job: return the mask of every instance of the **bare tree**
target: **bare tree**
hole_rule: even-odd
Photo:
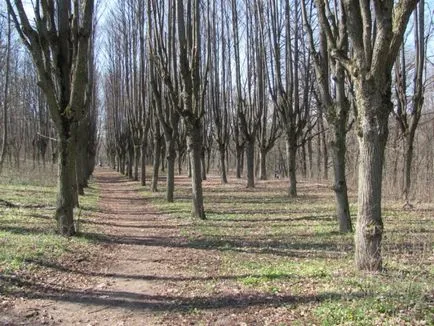
[[[5,64],[5,75],[3,97],[3,122],[2,129],[3,127],[2,140],[2,145],[0,153],[0,175],[2,172],[3,166],[6,155],[8,140],[8,109],[9,105],[8,101],[9,97],[10,72],[11,42],[11,37],[12,33],[10,12],[8,10],[7,27],[7,38]]]
[[[281,125],[285,136],[287,153],[287,166],[289,177],[289,195],[293,197],[297,196],[296,163],[297,149],[302,143],[310,117],[309,103],[307,90],[311,89],[312,78],[310,72],[310,60],[304,60],[304,56],[309,55],[303,51],[303,39],[301,31],[301,7],[298,0],[290,7],[290,0],[285,0],[281,2],[269,1],[269,41],[272,48],[271,63],[271,78],[269,78],[269,91],[276,109],[279,113]],[[300,76],[305,77],[301,80]]]
[[[396,61],[395,66],[395,87],[397,98],[396,110],[392,111],[396,119],[404,141],[404,183],[402,191],[406,206],[413,207],[409,202],[409,197],[411,188],[412,176],[411,172],[414,153],[414,145],[417,128],[421,117],[424,100],[426,77],[425,69],[427,48],[425,45],[425,40],[427,36],[425,32],[425,1],[420,1],[414,13],[414,47],[415,51],[412,94],[411,99],[408,101],[409,74],[410,68],[407,64],[407,57],[405,49],[405,42],[401,48],[400,55]]]
[[[205,219],[206,217],[203,205],[203,198],[201,168],[202,132],[202,120],[204,113],[203,99],[206,88],[206,77],[201,76],[201,47],[200,0],[188,0],[186,3],[187,7],[184,11],[184,5],[182,0],[176,0],[177,12],[177,27],[179,47],[179,60],[183,91],[182,96],[183,104],[183,108],[180,113],[185,123],[187,134],[187,141],[190,158],[192,173],[192,196],[193,202],[192,215],[201,219]]]
[[[56,217],[58,224],[58,231],[64,235],[72,235],[76,233],[73,218],[73,206],[76,201],[74,187],[76,182],[75,163],[77,126],[84,113],[83,108],[88,77],[88,66],[89,40],[91,36],[94,0],[73,1],[59,1],[56,6],[53,2],[36,2],[34,6],[35,20],[35,27],[32,26],[26,14],[21,0],[14,0],[14,7],[11,0],[7,0],[8,8],[12,15],[17,30],[23,42],[32,55],[34,63],[38,71],[39,83],[45,94],[58,135],[59,157],[59,185],[56,209]]]
[[[159,27],[164,24],[164,19],[167,15],[168,22],[172,21],[176,14],[175,7],[172,1],[168,1],[168,8],[156,2],[152,2],[152,17],[151,14],[151,6],[148,6],[148,23],[150,32],[149,45],[149,50],[151,59],[154,65],[151,69],[150,82],[154,98],[156,114],[164,134],[167,165],[167,176],[166,199],[169,203],[174,201],[174,192],[175,186],[174,182],[176,153],[176,142],[178,138],[180,116],[179,99],[178,94],[180,93],[179,70],[177,63],[177,56],[175,39],[176,39],[174,24],[166,31]],[[170,87],[165,86],[163,78],[170,75]]]
[[[313,29],[310,22],[312,13],[310,10],[308,15],[306,2],[302,0],[303,16],[304,23],[307,34],[308,43],[313,53],[313,60],[320,97],[329,127],[331,136],[330,146],[333,154],[334,178],[334,182],[333,189],[335,193],[337,218],[339,222],[339,228],[341,232],[352,232],[352,227],[349,208],[346,177],[346,135],[349,128],[348,121],[350,110],[350,105],[345,84],[347,82],[344,68],[340,62],[329,55],[327,38],[324,30],[320,29],[319,36],[320,40],[319,45],[319,50],[316,49],[314,38]],[[339,51],[348,56],[348,38],[346,28],[345,15],[342,8],[335,8],[335,15],[339,15],[341,19],[336,19],[331,15],[333,29],[331,31],[334,41],[339,47]],[[333,86],[330,85],[331,78],[333,78]]]

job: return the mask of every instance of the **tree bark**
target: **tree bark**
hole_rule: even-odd
[[[260,180],[267,180],[267,167],[266,163],[267,163],[266,159],[268,151],[264,148],[261,148],[260,151]]]
[[[154,140],[153,163],[153,171],[152,180],[151,191],[153,192],[157,192],[158,190],[158,186],[159,170],[160,166],[161,148],[161,137],[158,131],[154,136]]]
[[[415,134],[413,130],[410,130],[409,134],[405,137],[404,152],[405,157],[404,158],[404,177],[403,196],[406,203],[407,205],[409,202],[410,198],[409,198],[411,186],[411,174],[413,157],[414,147],[414,142]]]
[[[246,142],[246,155],[247,175],[247,188],[253,188],[255,187],[254,174],[254,162],[255,150],[254,152],[255,143],[254,139],[248,139]]]
[[[382,96],[378,88],[373,81],[370,83],[366,81],[360,83],[356,88],[356,93],[357,103],[359,110],[359,128],[358,132],[360,157],[359,162],[358,205],[358,214],[355,238],[355,257],[356,265],[360,270],[375,271],[382,270],[381,244],[383,231],[383,225],[381,213],[382,179],[384,152],[388,134],[388,116],[391,109],[390,96],[387,99],[387,94]],[[387,109],[383,105],[388,105]]]
[[[58,187],[56,209],[55,217],[57,222],[57,229],[60,234],[68,236],[73,236],[76,232],[73,216],[73,211],[75,200],[74,186],[75,180],[75,156],[74,158],[75,146],[72,137],[66,138],[61,135],[58,142],[58,151],[59,155],[58,168]],[[68,130],[65,134],[69,134]]]
[[[221,182],[222,184],[226,184],[228,183],[226,171],[226,147],[223,143],[219,145],[220,169]]]
[[[206,180],[207,178],[206,158],[206,150],[202,145],[201,154],[201,170],[202,180]]]
[[[192,197],[193,201],[192,210],[192,216],[198,218],[202,219],[206,219],[203,203],[202,177],[201,172],[201,153],[202,149],[201,128],[193,128],[188,130],[187,139],[188,150],[190,158],[191,165],[192,183]]]
[[[340,130],[339,128],[335,128],[334,133],[334,140],[331,145],[333,156],[334,180],[334,184],[333,189],[335,193],[337,220],[338,218],[340,232],[345,233],[352,232],[352,226],[349,207],[346,178],[346,164],[345,160],[346,146],[346,130],[345,132],[346,125],[345,121]]]
[[[6,155],[7,148],[8,144],[8,107],[9,87],[10,63],[11,41],[11,36],[12,32],[11,25],[11,17],[8,11],[8,26],[7,39],[6,58],[5,77],[5,81],[3,99],[3,123],[2,146],[0,154],[0,175],[2,172],[3,166]]]
[[[134,181],[138,181],[139,179],[139,170],[140,160],[141,154],[140,145],[135,145],[134,148],[134,170],[133,179]]]
[[[297,188],[296,183],[297,185],[296,176],[296,161],[297,147],[295,143],[294,145],[295,140],[294,139],[291,135],[287,135],[286,145],[287,151],[288,170],[289,180],[289,196],[292,197],[296,197],[297,195]]]
[[[146,152],[147,146],[146,141],[143,141],[141,148],[141,184],[142,186],[146,186]]]
[[[175,168],[176,152],[175,147],[174,140],[170,140],[166,141],[167,164],[167,180],[166,199],[169,203],[174,201],[174,195],[175,183],[174,185]]]
[[[242,177],[244,161],[244,143],[242,146],[236,145],[236,178],[239,179]]]

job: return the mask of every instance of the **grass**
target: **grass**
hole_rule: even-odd
[[[191,206],[189,181],[181,176],[176,178],[175,203],[166,203],[164,199],[164,185],[160,184],[160,193],[143,192],[159,211],[187,221],[180,232],[187,240],[190,247],[210,251],[219,257],[219,264],[214,266],[215,280],[195,285],[212,296],[228,288],[243,293],[280,297],[288,295],[298,299],[291,303],[278,303],[280,317],[271,318],[273,324],[361,325],[434,324],[434,282],[433,253],[434,207],[405,212],[398,203],[386,202],[383,209],[385,232],[383,243],[384,272],[372,275],[359,272],[354,268],[353,260],[354,250],[352,234],[347,235],[339,234],[337,222],[334,217],[334,197],[326,184],[298,183],[299,198],[291,199],[286,196],[287,183],[282,180],[258,181],[255,189],[245,189],[244,181],[231,179],[229,185],[221,185],[216,175],[203,182],[207,221],[190,219]],[[190,266],[193,274],[204,275],[210,272],[210,266]],[[355,195],[351,194],[351,213],[355,224],[356,206]],[[256,318],[264,318],[277,314],[264,308]]]
[[[67,253],[88,246],[89,242],[85,239],[80,237],[68,238],[59,235],[55,233],[56,223],[53,217],[56,197],[56,182],[49,167],[45,170],[27,171],[8,171],[2,177],[0,185],[0,198],[19,206],[11,208],[0,204],[0,274],[8,274],[21,272],[32,268],[32,262],[39,261],[52,261],[60,258]],[[86,196],[80,198],[81,208],[75,212],[82,219],[89,215],[91,207],[95,207],[98,199],[98,191],[93,183],[86,192]]]

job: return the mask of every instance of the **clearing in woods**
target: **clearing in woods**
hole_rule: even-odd
[[[433,317],[433,275],[432,208],[404,214],[399,208],[392,206],[385,211],[386,237],[384,243],[385,273],[373,275],[361,274],[353,269],[352,235],[342,235],[336,232],[337,224],[333,217],[333,201],[329,189],[323,185],[300,184],[300,199],[290,200],[285,196],[286,182],[279,180],[259,182],[256,189],[244,189],[241,183],[232,178],[230,185],[220,185],[217,177],[204,181],[208,221],[190,220],[189,179],[177,176],[176,203],[168,204],[162,200],[163,193],[152,194],[144,191],[138,184],[108,169],[98,169],[95,173],[96,186],[99,191],[98,204],[90,215],[80,221],[81,237],[90,242],[91,246],[79,247],[55,260],[34,260],[23,274],[0,274],[5,291],[0,308],[0,325],[192,325],[248,325],[361,324],[429,324]]]

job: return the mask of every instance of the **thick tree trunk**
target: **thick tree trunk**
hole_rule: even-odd
[[[340,232],[345,233],[352,232],[352,226],[349,207],[346,178],[346,164],[345,160],[346,146],[346,125],[344,121],[339,128],[334,130],[334,139],[331,143],[333,157],[334,179],[334,184],[333,189],[335,193],[336,205],[336,211]],[[332,128],[332,124],[329,126]]]
[[[359,126],[358,137],[359,135],[359,150],[360,154],[359,167],[358,198],[358,213],[355,237],[355,257],[356,265],[360,270],[377,271],[382,269],[381,245],[383,230],[383,225],[381,212],[382,180],[384,153],[388,132],[388,115],[391,109],[383,107],[385,104],[390,102],[390,95],[387,100],[387,95],[381,96],[375,89],[374,85],[369,84],[365,89],[358,90]]]
[[[297,185],[296,176],[296,158],[297,148],[293,137],[289,136],[287,136],[286,144],[287,150],[288,171],[289,177],[289,196],[292,197],[296,197],[297,195],[297,188],[296,183]]]
[[[253,188],[255,187],[254,174],[254,162],[255,150],[254,152],[255,141],[251,139],[250,139],[246,141],[246,155],[247,175],[247,188]]]
[[[187,138],[188,150],[190,158],[190,162],[192,178],[192,216],[196,218],[206,219],[203,203],[202,177],[201,172],[201,157],[202,145],[201,128],[190,128]]]
[[[226,148],[224,144],[220,144],[219,146],[220,166],[220,170],[221,182],[222,184],[226,184],[228,183],[226,171]]]
[[[167,180],[166,199],[169,203],[174,201],[174,190],[175,186],[174,182],[175,168],[176,153],[174,141],[172,140],[168,140],[170,141],[166,141],[167,164]]]
[[[58,163],[58,187],[55,217],[57,221],[57,229],[60,234],[66,236],[71,236],[76,234],[73,216],[73,211],[75,200],[75,193],[74,189],[75,179],[75,159],[74,155],[75,149],[75,145],[72,138],[67,139],[60,135],[58,143],[59,160]]]

